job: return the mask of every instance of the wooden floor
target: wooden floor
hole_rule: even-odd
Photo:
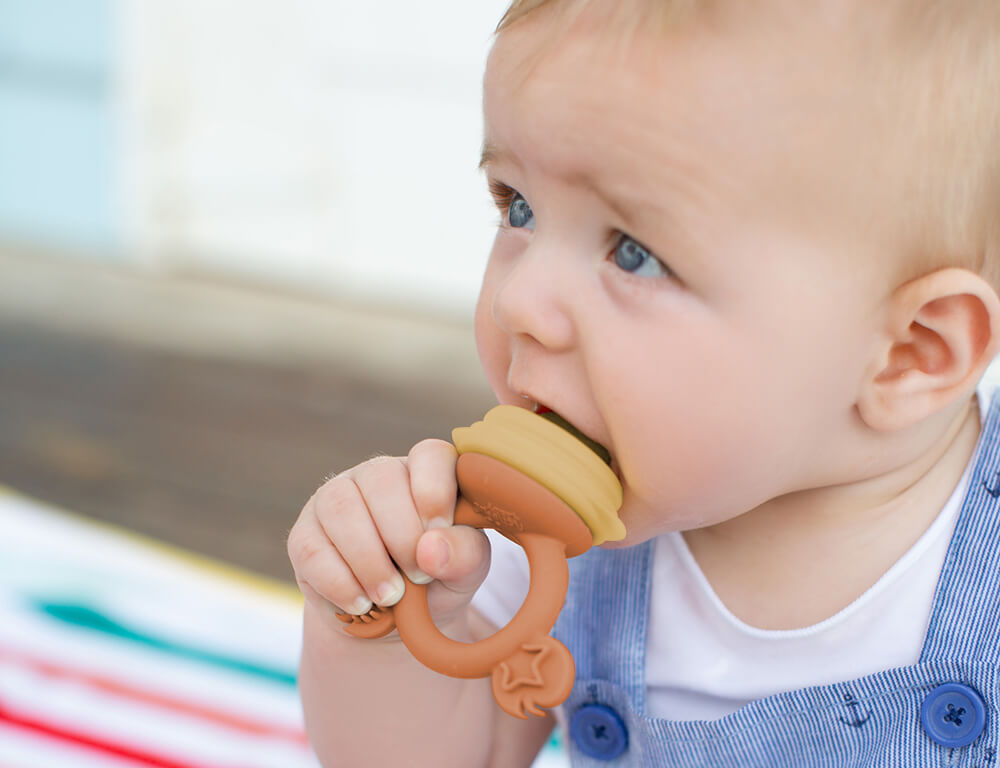
[[[449,389],[446,380],[434,387],[411,387],[407,381],[372,380],[330,362],[295,366],[226,361],[165,351],[119,341],[80,338],[66,332],[26,324],[6,323],[0,326],[0,484],[88,516],[113,523],[269,575],[291,579],[283,542],[304,501],[327,475],[377,453],[402,453],[423,436],[447,437],[451,428],[477,419],[490,404],[488,393]]]

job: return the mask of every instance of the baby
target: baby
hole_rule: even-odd
[[[502,20],[485,74],[483,167],[502,217],[474,318],[477,344],[488,380],[501,403],[552,409],[609,451],[625,492],[620,514],[628,536],[571,561],[571,590],[555,631],[577,659],[577,685],[558,712],[575,765],[710,766],[988,766],[1000,748],[1000,406],[979,383],[1000,342],[1000,7],[998,0],[761,0],[522,0]],[[402,457],[372,459],[331,479],[308,501],[289,537],[289,553],[306,600],[301,688],[311,740],[327,766],[528,766],[545,742],[557,717],[514,719],[496,708],[488,680],[458,680],[426,670],[395,637],[360,641],[345,634],[336,612],[359,613],[400,600],[404,574],[427,589],[437,625],[458,640],[485,638],[512,616],[526,578],[523,563],[498,541],[494,551],[483,532],[451,524],[456,497],[455,452],[449,443],[428,439]]]

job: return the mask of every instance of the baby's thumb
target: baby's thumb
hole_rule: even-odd
[[[440,583],[448,592],[454,593],[454,597],[444,600],[456,604],[467,603],[488,574],[490,562],[490,544],[483,531],[464,525],[456,525],[451,527],[431,529],[422,535],[417,544],[416,555],[418,568]]]

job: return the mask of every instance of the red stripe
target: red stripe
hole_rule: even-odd
[[[67,742],[106,754],[135,761],[156,768],[209,768],[203,764],[196,764],[181,762],[123,744],[87,734],[81,731],[68,728],[37,718],[13,713],[0,704],[0,722],[63,742]]]
[[[102,691],[213,722],[242,732],[288,740],[304,745],[308,744],[307,737],[302,730],[253,721],[240,716],[173,697],[132,686],[116,680],[78,669],[74,669],[16,651],[0,648],[0,660],[14,662],[47,676],[82,683]]]

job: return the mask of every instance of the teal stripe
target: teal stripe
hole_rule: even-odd
[[[50,602],[40,599],[30,600],[33,608],[47,616],[64,624],[100,633],[160,651],[176,657],[265,679],[270,681],[292,686],[296,686],[296,674],[287,671],[264,666],[246,660],[183,644],[129,627],[92,607],[77,603]]]

